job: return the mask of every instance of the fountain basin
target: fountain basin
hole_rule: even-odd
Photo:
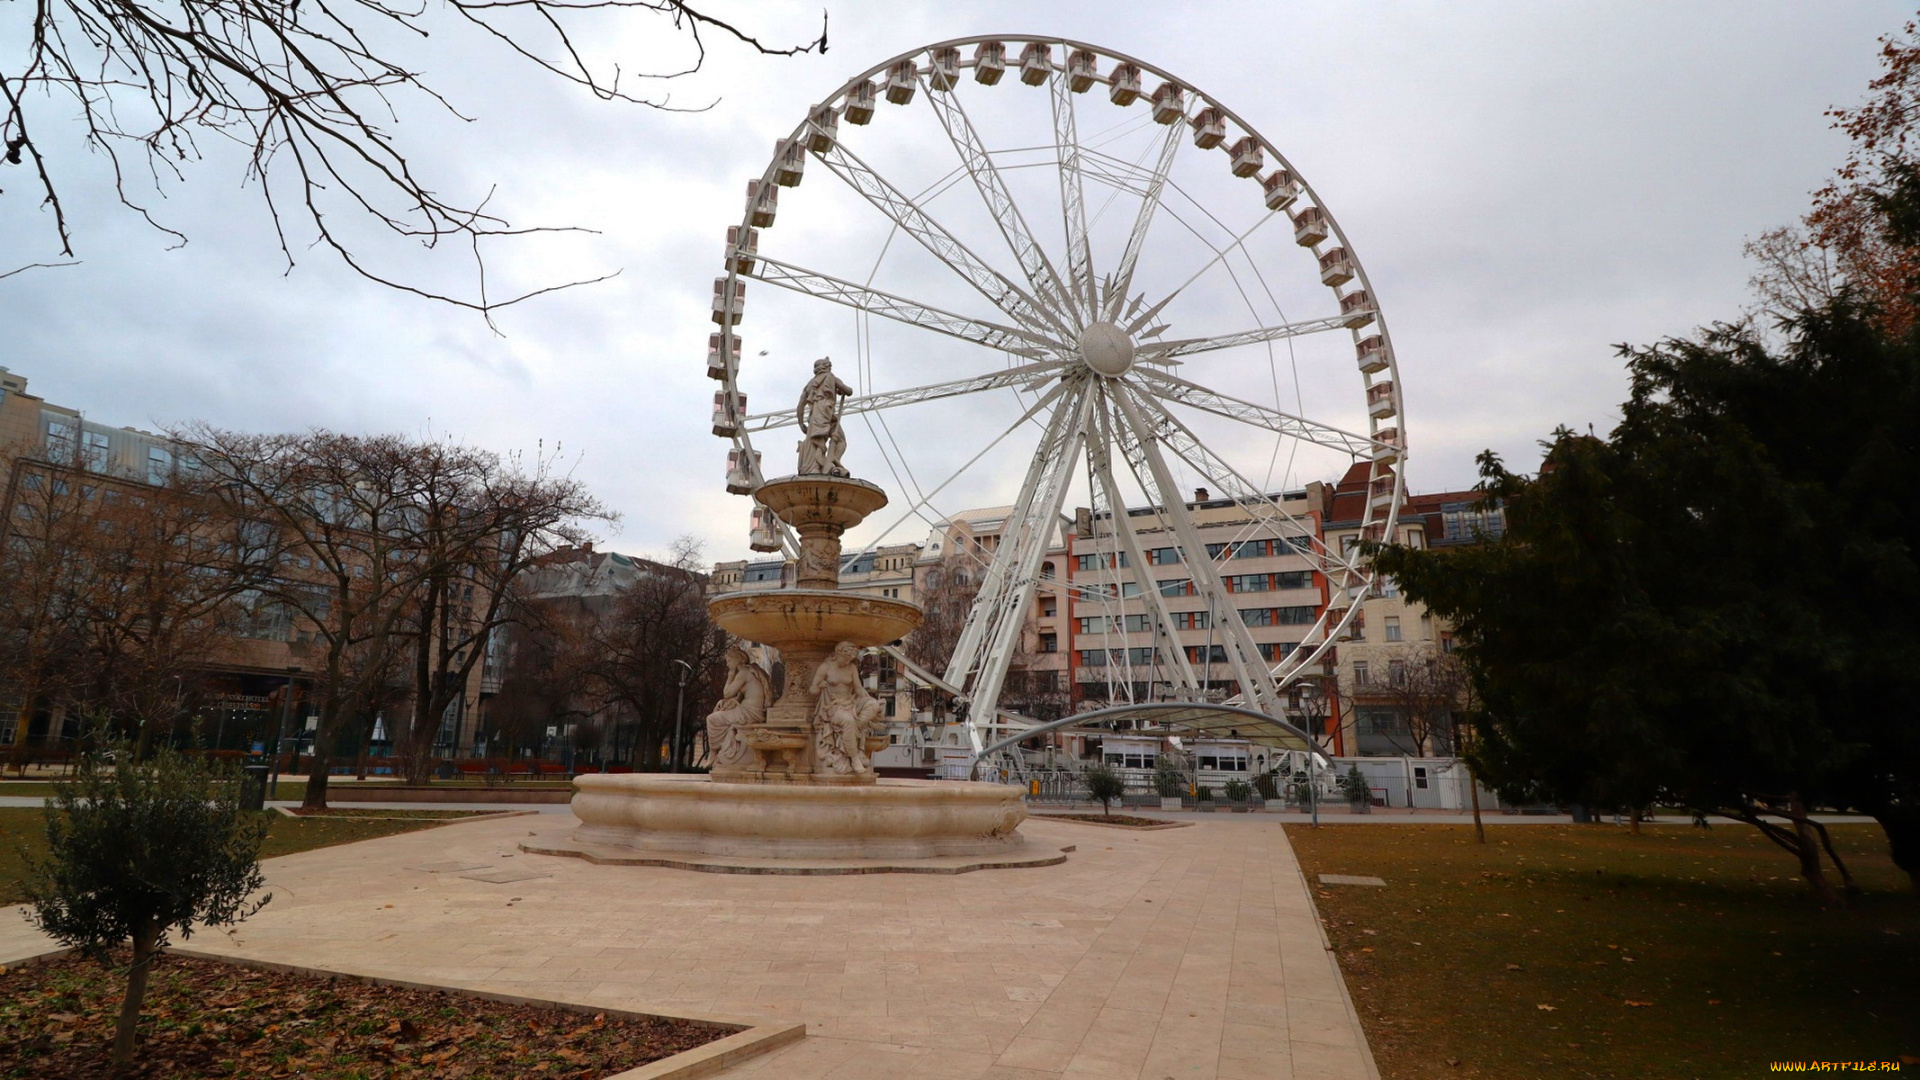
[[[922,611],[916,605],[896,599],[859,595],[828,589],[777,589],[726,594],[708,601],[712,621],[734,636],[788,650],[797,647],[827,647],[842,641],[863,647],[887,644],[904,637],[921,623]]]
[[[987,783],[885,779],[867,786],[770,785],[717,782],[698,775],[629,774],[615,775],[590,774],[576,778],[572,811],[582,823],[572,838],[581,845],[756,859],[921,859],[954,856],[1016,857],[1032,853],[1016,828],[1027,815],[1019,788]]]

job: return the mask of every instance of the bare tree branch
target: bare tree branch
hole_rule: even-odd
[[[220,0],[218,0],[38,0],[23,54],[0,58],[0,164],[31,164],[62,256],[73,256],[75,246],[55,172],[30,111],[64,121],[76,111],[87,143],[106,157],[119,201],[180,244],[187,236],[160,221],[130,192],[122,152],[139,155],[157,192],[186,178],[185,165],[202,159],[201,137],[224,139],[246,149],[246,180],[257,184],[289,273],[298,249],[323,247],[368,281],[485,314],[552,291],[607,280],[613,273],[584,276],[496,298],[487,289],[483,241],[574,229],[561,226],[516,227],[485,209],[490,196],[470,205],[444,198],[417,167],[414,152],[396,133],[402,100],[419,98],[459,119],[470,120],[423,78],[404,46],[385,43],[394,29],[423,40],[443,25],[444,9],[544,72],[583,87],[598,98],[681,112],[668,98],[627,90],[622,80],[672,81],[700,70],[707,56],[701,28],[712,28],[765,55],[790,56],[826,50],[826,16],[819,39],[779,49],[680,0],[449,0],[446,8],[388,0]],[[687,63],[672,71],[637,74],[592,58],[577,43],[590,39],[576,21],[597,10],[660,18],[692,51]],[[457,237],[476,260],[474,287],[463,295],[405,279],[343,230],[359,219],[430,249]]]

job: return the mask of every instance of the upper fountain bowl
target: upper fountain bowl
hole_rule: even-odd
[[[756,499],[775,513],[780,519],[797,528],[810,524],[836,526],[842,529],[851,528],[888,503],[887,494],[877,485],[853,478],[824,475],[798,475],[766,481],[754,491]]]

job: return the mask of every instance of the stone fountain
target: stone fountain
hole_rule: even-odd
[[[1020,790],[1000,784],[878,778],[869,756],[887,743],[880,706],[859,680],[858,650],[897,641],[920,625],[922,610],[901,600],[838,591],[842,534],[888,503],[883,489],[852,477],[839,462],[846,443],[839,422],[841,399],[851,391],[822,359],[801,397],[798,474],[765,482],[755,492],[758,501],[800,535],[796,586],[723,595],[708,604],[715,623],[740,639],[777,648],[786,666],[785,691],[773,701],[769,677],[740,647],[730,651],[724,697],[706,722],[713,769],[709,775],[582,775],[571,808],[582,823],[569,846],[541,850],[607,862],[637,862],[736,872],[811,873],[970,869],[1060,863],[1064,855],[1030,846],[1017,830],[1026,813]]]

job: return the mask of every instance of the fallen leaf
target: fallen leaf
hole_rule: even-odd
[[[1706,1003],[1710,1006],[1716,1006],[1722,1003],[1717,999],[1708,999],[1710,1000]]]
[[[1506,970],[1513,971],[1523,970],[1522,966],[1516,963],[1509,963],[1505,965]]]
[[[1639,1001],[1628,999],[1623,1002],[1627,1007],[1650,1007],[1655,1003],[1648,1001]]]
[[[1540,1011],[1546,1011],[1548,1012],[1557,1011],[1557,1007],[1549,1004],[1537,1004],[1536,1009]]]

